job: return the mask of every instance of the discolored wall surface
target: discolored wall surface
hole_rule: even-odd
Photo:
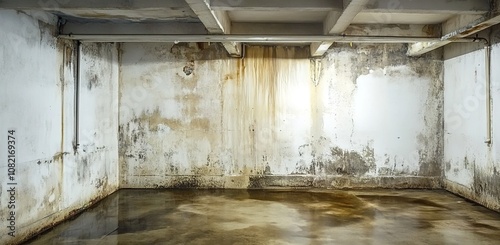
[[[92,204],[118,189],[118,138],[117,134],[118,122],[118,52],[114,44],[83,44],[81,48],[81,69],[80,114],[80,148],[74,149],[75,135],[75,65],[76,55],[74,43],[55,39],[56,20],[49,15],[45,15],[46,19],[39,20],[23,13],[0,10],[0,31],[4,36],[0,41],[0,137],[0,158],[7,159],[7,130],[16,129],[16,172],[14,180],[8,180],[8,167],[4,160],[0,166],[1,184],[0,215],[3,227],[11,211],[15,212],[16,226],[15,238],[7,235],[7,228],[2,229],[0,244],[16,243],[64,219],[79,210]],[[7,191],[7,183],[15,183],[15,207],[9,209],[10,195]]]
[[[496,210],[500,210],[500,130],[500,123],[498,119],[500,114],[500,71],[495,67],[499,67],[500,47],[498,43],[500,39],[500,30],[497,26],[491,33],[492,46],[491,57],[491,98],[490,103],[492,107],[491,117],[492,139],[492,144],[485,144],[487,136],[486,91],[485,51],[481,49],[473,52],[464,52],[444,61],[445,71],[445,104],[444,111],[445,115],[444,170],[445,188]],[[448,54],[455,54],[468,46],[456,44],[445,49]]]
[[[319,63],[308,59],[309,49],[300,47],[270,47],[248,46],[244,59],[227,59],[223,50],[214,44],[151,44],[131,43],[122,45],[120,89],[120,145],[121,187],[205,187],[254,188],[272,186],[371,187],[438,187],[441,173],[442,147],[442,63],[439,53],[416,59],[406,57],[404,45],[335,46]]]

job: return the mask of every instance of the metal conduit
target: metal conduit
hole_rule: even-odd
[[[486,138],[485,143],[490,144],[492,143],[491,117],[491,80],[490,82],[491,76],[490,69],[491,57],[491,46],[489,46],[489,43],[486,43],[485,50],[485,75],[486,79],[485,83],[486,95]]]

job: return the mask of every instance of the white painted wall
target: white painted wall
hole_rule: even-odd
[[[0,239],[0,243],[14,243],[68,216],[70,212],[86,206],[94,200],[101,198],[116,190],[118,186],[118,155],[117,117],[118,105],[118,57],[115,45],[109,44],[99,45],[87,44],[82,46],[82,67],[81,116],[81,147],[77,152],[73,151],[74,129],[74,59],[73,44],[59,41],[53,36],[55,19],[49,17],[48,24],[24,14],[13,11],[0,10],[0,58],[0,147],[0,181],[1,185],[0,212],[2,228],[6,223],[8,208],[7,181],[7,130],[13,128],[17,131],[16,188],[16,238],[8,237],[3,227]],[[90,90],[86,86],[93,79],[100,82]]]
[[[148,44],[123,44],[122,60],[120,116],[122,187],[192,186],[245,188],[252,185],[250,176],[311,176],[315,181],[330,176],[348,177],[355,181],[364,178],[394,177],[407,180],[416,177],[440,176],[442,153],[442,63],[438,56],[419,59],[407,59],[404,45],[389,45],[349,47],[339,47],[331,50],[321,62],[321,78],[316,87],[312,79],[313,73],[307,50],[298,48],[277,48],[249,47],[244,60],[221,58],[221,50],[214,47],[200,47],[196,45]],[[281,179],[278,185],[293,185],[290,179]],[[193,67],[192,75],[186,75],[183,70]],[[274,55],[277,59],[264,58]]]
[[[444,177],[448,181],[447,188],[452,191],[458,193],[490,207],[499,210],[500,206],[500,125],[499,117],[500,113],[500,71],[495,68],[500,66],[500,44],[492,46],[491,61],[491,92],[493,141],[491,145],[485,144],[486,132],[485,61],[484,50],[467,53],[444,61],[445,93],[445,103],[444,110],[445,114],[444,159]],[[449,52],[453,52],[453,47],[449,47]]]

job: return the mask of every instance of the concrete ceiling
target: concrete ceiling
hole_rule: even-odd
[[[426,13],[390,13],[368,12],[361,12],[352,20],[352,24],[439,24],[444,22],[452,17],[454,15],[444,13],[440,14]]]
[[[252,10],[232,11],[228,11],[228,15],[233,22],[245,22],[268,23],[322,23],[325,18],[328,15],[329,11],[304,11],[293,9],[285,9],[280,11],[266,10]]]
[[[163,9],[159,8],[153,9],[134,10],[126,9],[66,9],[51,12],[57,15],[64,17],[72,17],[72,19],[82,22],[91,22],[96,21],[101,22],[104,20],[126,22],[153,22],[157,21],[161,22],[168,21],[195,22],[199,22],[197,15],[188,7],[182,7],[184,8],[173,9],[169,8]]]
[[[419,55],[489,27],[500,22],[498,7],[500,0],[308,0],[124,0],[56,0],[50,1],[28,0],[0,0],[0,8],[22,10],[44,10],[59,16],[62,20],[60,37],[92,41],[153,41],[192,40],[183,35],[196,35],[202,41],[221,39],[220,36],[207,36],[212,34],[225,35],[225,39],[221,41],[231,55],[236,56],[241,55],[241,40],[245,40],[244,35],[248,37],[248,42],[280,40],[289,43],[295,38],[302,43],[309,37],[311,45],[311,56],[321,56],[333,42],[345,41],[402,42],[410,43],[409,55]],[[182,35],[183,40],[172,35]]]

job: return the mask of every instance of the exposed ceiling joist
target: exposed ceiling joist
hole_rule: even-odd
[[[228,16],[226,11],[216,10],[212,10],[210,7],[209,0],[185,0],[186,2],[200,19],[207,29],[209,33],[214,34],[230,34],[231,22]],[[233,42],[222,42],[223,45],[228,52],[232,57],[241,57],[242,53],[242,47],[241,43]]]
[[[408,50],[407,55],[412,56],[419,56],[426,53],[436,49],[444,46],[454,41],[471,35],[488,28],[499,23],[500,23],[500,14],[492,15],[489,14],[481,16],[476,15],[470,16],[458,16],[449,20],[443,24],[443,33],[447,33],[442,36],[440,41],[428,42],[420,42],[410,45]]]
[[[191,8],[199,18],[200,20],[205,26],[210,33],[215,34],[230,34],[230,21],[227,15],[224,11],[215,11],[210,8],[209,4],[209,0],[185,0]]]
[[[285,9],[295,9],[303,11],[329,11],[336,10],[341,11],[343,8],[343,0],[306,0],[308,1],[300,0],[289,0],[285,1],[281,0],[211,0],[211,8],[215,10],[237,11],[242,10],[256,10],[277,11],[281,11]]]
[[[335,11],[330,12],[326,19],[324,23],[324,30],[325,34],[340,34],[350,25],[352,21],[356,16],[365,6],[370,0],[349,0],[345,2],[345,6],[343,11],[339,13]]]
[[[166,1],[150,0],[129,0],[125,1],[121,0],[102,0],[98,1],[78,0],[51,1],[37,0],[0,0],[0,8],[23,10],[49,10],[58,11],[66,9],[91,9],[122,10],[133,10],[157,8],[179,8],[186,7],[187,5],[185,0],[170,0]]]
[[[345,31],[352,21],[356,16],[365,6],[370,0],[345,0],[344,3],[344,9],[342,12],[336,11],[331,11],[328,15],[324,22],[324,33],[329,35],[340,34]],[[311,52],[311,56],[322,56],[328,49],[332,44],[332,42],[324,42],[320,43],[315,43],[311,44],[310,48]]]
[[[429,14],[433,13],[454,14],[481,14],[489,11],[490,5],[488,0],[413,0],[370,0],[363,11],[364,12],[379,12],[402,13],[425,13]]]
[[[314,42],[310,44],[310,49],[311,57],[319,57],[323,56],[334,42],[332,41],[324,41],[322,42]]]

